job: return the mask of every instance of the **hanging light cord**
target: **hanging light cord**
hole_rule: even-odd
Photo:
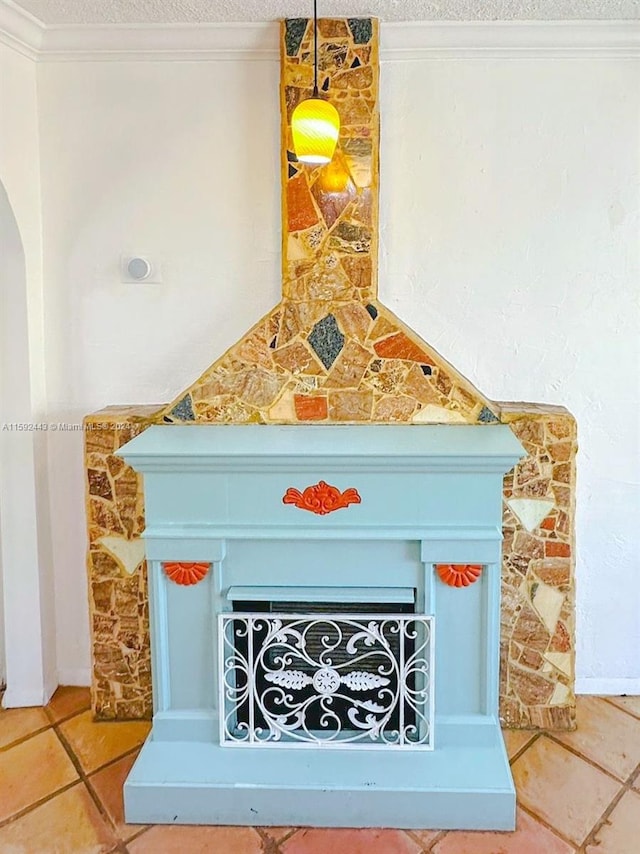
[[[318,98],[318,43],[317,20],[317,0],[314,0],[314,73],[314,82],[313,97]]]

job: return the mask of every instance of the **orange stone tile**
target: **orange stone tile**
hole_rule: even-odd
[[[375,403],[373,411],[373,421],[406,421],[410,419],[413,414],[416,407],[416,402],[408,397],[385,397],[380,399]]]
[[[355,341],[348,341],[332,367],[324,388],[357,388],[372,358],[372,353]]]
[[[448,832],[431,850],[436,854],[572,854],[576,850],[522,810],[518,810],[516,831],[511,833],[497,832]]]
[[[571,548],[569,544],[551,540],[545,541],[545,557],[569,557],[571,554]]]
[[[304,829],[297,832],[282,844],[281,848],[284,854],[326,854],[330,852],[349,854],[419,854],[422,847],[401,830],[377,829]]]
[[[90,777],[90,783],[97,795],[112,823],[119,838],[125,841],[140,831],[143,827],[138,824],[127,824],[124,817],[123,786],[126,778],[137,756],[137,752],[128,755],[117,761],[108,765]]]
[[[585,854],[637,854],[640,849],[640,795],[630,790],[620,800],[604,824],[598,831],[592,843],[585,847]]]
[[[66,721],[60,726],[60,730],[74,751],[86,773],[90,773],[116,758],[128,752],[143,742],[150,730],[150,723],[143,721],[119,722],[93,722],[91,712],[84,712]]]
[[[585,761],[575,756],[564,748],[545,737],[541,737],[514,762],[512,769],[519,802],[576,845],[581,844],[620,789],[620,784]]]
[[[536,735],[536,731],[526,730],[517,730],[503,730],[503,735],[508,755],[510,759],[522,749],[526,745],[531,742]]]
[[[640,696],[610,696],[605,699],[614,704],[628,713],[640,718]]]
[[[53,730],[49,729],[0,753],[0,821],[4,820],[78,779],[78,775],[64,748]]]
[[[111,851],[117,840],[96,807],[84,784],[78,784],[48,801],[15,821],[0,828],[0,850],[6,854],[101,854]]]
[[[342,331],[349,337],[355,338],[362,342],[364,341],[373,321],[369,313],[363,305],[354,301],[343,306],[339,306],[334,310],[334,314],[339,325]]]
[[[325,396],[316,396],[294,395],[294,404],[297,418],[301,421],[318,420],[322,420],[327,418],[328,410],[327,400]]]
[[[23,708],[6,710],[0,709],[0,748],[6,747],[16,741],[49,726],[50,721],[42,708],[36,707],[32,708]]]
[[[577,698],[577,728],[575,732],[555,734],[558,739],[594,762],[621,780],[626,780],[640,762],[640,722],[611,704],[597,697],[581,696]]]
[[[369,339],[375,341],[384,338],[393,334],[398,334],[398,323],[390,320],[383,313],[379,313],[369,334]],[[376,307],[380,310],[383,307],[378,303]]]
[[[273,351],[273,361],[278,365],[291,373],[298,374],[298,373],[316,375],[324,374],[324,368],[307,347],[301,341],[296,341],[281,348]]]
[[[373,400],[373,393],[370,391],[337,391],[333,392],[329,392],[329,416],[332,421],[350,421],[354,422],[365,421],[370,421],[371,417]]]
[[[418,362],[422,364],[432,365],[434,364],[431,358],[402,331],[374,343],[374,351],[380,356],[384,358],[393,358]]]
[[[443,835],[444,832],[439,830],[413,830],[409,832],[410,837],[417,839],[422,846],[426,848],[438,837]]]
[[[537,560],[532,567],[539,578],[545,583],[559,588],[571,583],[571,561],[565,558]]]
[[[344,256],[341,260],[341,264],[347,275],[351,284],[360,289],[367,291],[371,291],[370,298],[375,298],[372,288],[372,258],[368,256]]]
[[[567,629],[562,622],[558,621],[555,633],[550,642],[549,651],[560,652],[570,652],[572,648],[572,644],[571,637]]]
[[[83,687],[60,686],[54,694],[46,708],[46,711],[52,721],[56,722],[79,712],[89,709],[91,706],[90,689]]]
[[[280,841],[286,836],[290,835],[295,829],[291,827],[264,826],[259,829],[276,842]]]
[[[155,826],[127,844],[129,854],[215,854],[262,854],[263,850],[261,838],[252,828],[200,826]]]
[[[294,232],[304,230],[314,225],[320,220],[308,186],[305,174],[301,173],[287,181],[287,200],[288,232]]]
[[[332,19],[318,19],[318,30],[321,36],[328,39],[341,38],[346,38],[350,36],[345,22],[340,20]]]
[[[432,378],[424,375],[421,368],[418,364],[414,364],[408,372],[403,387],[403,392],[409,395],[424,404],[432,403],[443,406],[447,406],[447,398],[439,392]]]

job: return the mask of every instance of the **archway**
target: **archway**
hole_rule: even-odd
[[[36,499],[36,470],[31,395],[26,258],[18,224],[4,186],[0,181],[0,586],[3,663],[7,685],[4,701],[6,707],[40,705],[47,702],[55,686],[55,668],[51,668],[52,650],[46,648],[43,626],[43,602],[42,567],[38,549],[38,519]]]

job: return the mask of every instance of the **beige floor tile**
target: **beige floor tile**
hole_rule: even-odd
[[[621,799],[603,826],[598,832],[593,843],[586,847],[586,854],[637,854],[640,850],[640,795],[632,791],[628,791]]]
[[[621,786],[604,773],[546,737],[541,737],[514,762],[512,768],[519,802],[545,821],[565,837],[580,845],[618,792]]]
[[[19,708],[21,709],[0,710],[0,748],[4,748],[16,741],[49,726],[50,722],[42,708]]]
[[[47,713],[53,722],[57,722],[72,715],[91,708],[90,692],[89,688],[60,686],[54,694],[46,708]]]
[[[251,828],[228,827],[180,826],[155,826],[126,845],[130,854],[260,854],[263,850],[262,842],[258,834]]]
[[[102,854],[112,849],[116,841],[106,823],[97,809],[84,784],[80,783],[55,797],[15,821],[0,828],[0,850],[6,854]]]
[[[626,780],[640,761],[640,721],[602,699],[595,697],[582,696],[577,698],[577,730],[569,733],[554,733],[554,737],[581,753],[621,780]]]
[[[89,778],[92,786],[115,828],[116,833],[120,839],[127,840],[142,830],[144,826],[137,824],[127,824],[124,819],[123,786],[126,778],[137,756],[137,752],[128,755],[108,765],[101,770],[95,773]]]
[[[640,718],[640,696],[610,696],[606,699],[619,707],[639,718]]]
[[[8,818],[77,779],[78,775],[65,750],[53,730],[49,729],[0,753],[0,821]]]
[[[93,722],[91,712],[86,711],[60,724],[60,730],[73,749],[86,773],[91,773],[112,760],[126,753],[142,743],[150,730],[150,723],[145,721],[123,722]]]
[[[507,753],[510,759],[526,745],[537,735],[537,731],[527,730],[510,730],[504,729],[503,732]]]
[[[432,849],[435,854],[573,854],[575,847],[568,844],[522,810],[518,810],[516,831],[512,833],[486,832],[465,832],[455,831],[447,833]]]

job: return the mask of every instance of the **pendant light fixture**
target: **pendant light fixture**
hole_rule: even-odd
[[[299,103],[292,114],[291,127],[295,154],[300,162],[315,165],[323,165],[331,162],[336,146],[340,128],[339,114],[333,105],[319,97],[318,82],[318,42],[317,19],[317,0],[314,0],[314,84],[312,97]]]

